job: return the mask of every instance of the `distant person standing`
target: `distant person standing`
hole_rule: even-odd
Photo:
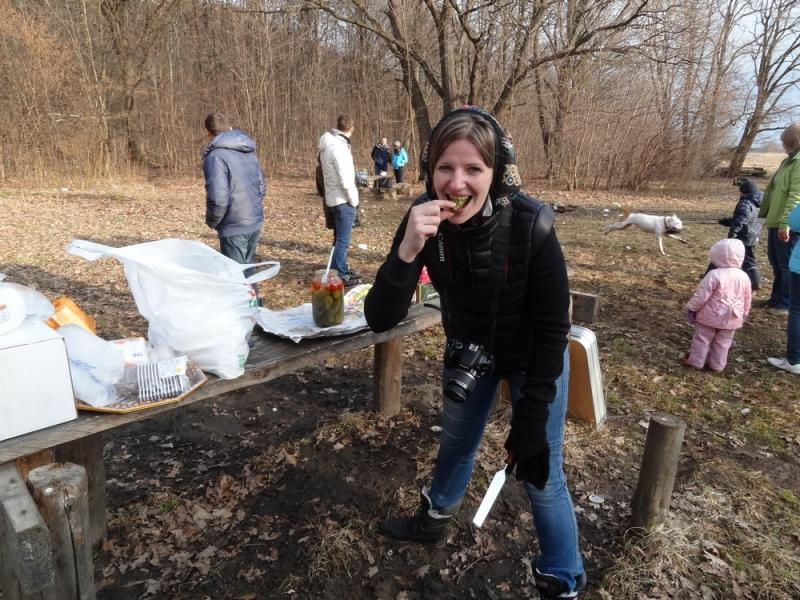
[[[264,219],[263,202],[268,188],[256,152],[256,143],[241,130],[232,128],[226,115],[218,111],[208,115],[205,120],[205,127],[211,140],[203,153],[203,161],[206,195],[206,224],[218,233],[221,253],[241,264],[253,263]]]
[[[758,244],[761,224],[757,216],[763,197],[755,181],[748,179],[742,179],[739,183],[740,196],[733,213],[733,217],[720,218],[717,223],[729,227],[728,238],[738,238],[745,246],[745,256],[741,267],[750,278],[753,291],[760,289],[761,278],[755,255],[755,250]],[[712,263],[708,269],[714,268]]]
[[[339,274],[346,288],[362,282],[360,276],[349,268],[347,258],[353,226],[356,219],[359,201],[354,163],[351,151],[350,139],[354,131],[353,120],[347,115],[339,115],[336,128],[323,134],[319,141],[320,160],[323,175],[326,206],[331,207],[334,213],[334,247],[331,265]]]
[[[789,259],[793,249],[800,237],[800,233],[789,230],[788,217],[794,207],[800,204],[800,122],[789,125],[781,134],[781,141],[788,156],[783,161],[765,189],[763,201],[758,216],[764,218],[768,233],[767,243],[768,258],[773,272],[773,284],[767,312],[774,314],[787,315],[790,303],[789,294],[790,280]]]
[[[796,375],[800,375],[800,244],[796,244],[790,257],[789,270],[789,277],[790,301],[787,325],[787,349],[784,357],[771,357],[767,359],[771,365]],[[788,223],[792,232],[800,233],[800,204],[789,214]]]
[[[393,146],[392,159],[392,166],[394,173],[396,183],[403,183],[405,167],[408,161],[408,156],[400,141],[395,141]]]
[[[388,140],[384,136],[381,141],[374,146],[371,153],[371,157],[374,163],[375,171],[375,176],[386,176],[387,174],[390,155],[390,150],[388,146]],[[380,181],[376,180],[373,187],[377,189]]]

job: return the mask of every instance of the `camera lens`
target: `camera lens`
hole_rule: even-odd
[[[457,370],[453,373],[444,386],[444,394],[450,399],[456,402],[463,403],[470,394],[475,386],[476,380],[469,372]]]

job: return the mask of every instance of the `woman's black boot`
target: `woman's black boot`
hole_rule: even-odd
[[[570,591],[557,577],[550,575],[541,573],[538,568],[534,570],[534,579],[536,588],[539,594],[540,600],[556,600],[563,599],[578,600],[580,591],[585,587],[587,580],[585,573],[583,573],[578,577],[575,590]]]
[[[446,543],[447,529],[454,514],[460,505],[460,501],[454,506],[441,511],[434,510],[426,489],[422,489],[421,494],[421,500],[419,510],[414,516],[405,518],[390,518],[380,522],[379,531],[383,534],[397,540],[436,545],[442,547]]]

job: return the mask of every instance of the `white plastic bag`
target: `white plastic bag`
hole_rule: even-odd
[[[93,407],[103,407],[115,402],[117,397],[114,386],[122,377],[125,363],[123,355],[114,344],[99,337],[74,324],[59,327],[58,332],[64,339],[66,347],[74,393],[76,398]]]
[[[41,293],[27,286],[5,281],[5,273],[0,273],[0,294],[5,290],[12,290],[21,296],[24,306],[24,318],[40,321],[44,321],[50,318],[54,312],[54,308],[51,302]]]
[[[121,262],[139,312],[149,323],[148,341],[154,346],[167,345],[179,355],[185,355],[202,369],[225,379],[234,379],[242,374],[249,351],[248,341],[258,310],[255,294],[250,284],[274,277],[279,272],[280,264],[272,261],[247,265],[239,264],[200,242],[176,239],[168,239],[116,248],[82,240],[73,240],[67,247],[67,253],[91,260],[112,256]],[[270,266],[246,279],[243,270],[264,265]]]
[[[105,384],[115,384],[122,376],[125,364],[124,356],[115,344],[105,340],[89,332],[77,325],[70,324],[59,327],[57,332],[64,338],[68,357],[72,366],[78,366],[89,371],[94,378]]]
[[[4,334],[17,328],[24,322],[26,315],[25,303],[21,295],[14,289],[7,285],[0,284],[0,335]]]

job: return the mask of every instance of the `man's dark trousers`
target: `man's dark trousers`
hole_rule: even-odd
[[[261,231],[257,231],[249,234],[236,235],[219,238],[220,244],[220,252],[225,256],[235,261],[240,264],[249,264],[254,262],[257,244],[260,238]],[[259,306],[261,305],[257,284],[252,284]],[[243,271],[246,278],[255,273],[255,270],[251,268]]]

